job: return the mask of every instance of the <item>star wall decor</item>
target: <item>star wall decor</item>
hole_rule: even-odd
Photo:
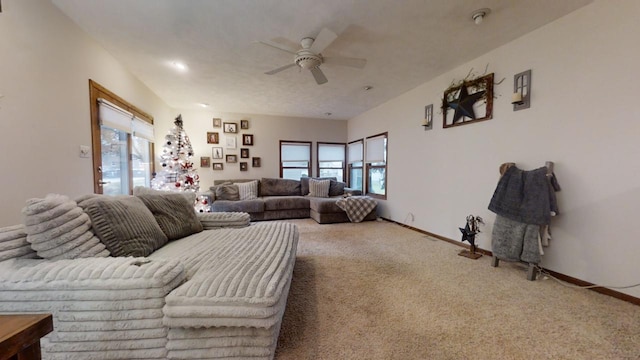
[[[464,81],[458,86],[450,86],[444,93],[442,106],[443,118],[443,128],[467,124],[491,119],[492,115],[494,74],[492,73],[472,80]],[[484,102],[481,108],[473,107],[482,99]]]
[[[485,91],[480,91],[470,95],[468,93],[467,87],[463,85],[460,90],[459,94],[458,99],[448,103],[449,107],[455,110],[453,118],[453,122],[454,124],[463,117],[467,117],[475,120],[476,118],[474,110],[474,106],[477,101],[487,92]]]

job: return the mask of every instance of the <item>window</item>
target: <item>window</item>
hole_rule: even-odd
[[[299,141],[286,141],[280,140],[280,177],[286,179],[291,179],[298,180],[304,176],[310,176],[311,172],[311,142]]]
[[[153,147],[154,135],[153,120],[151,116],[139,110],[114,94],[90,80],[94,173],[94,193],[112,195],[131,194],[134,186],[143,186],[150,187],[153,170]]]
[[[380,134],[370,137],[365,140],[365,148],[366,154],[365,158],[367,178],[366,185],[367,190],[366,193],[371,196],[386,199],[387,167],[387,133]]]
[[[318,177],[335,177],[339,181],[344,181],[345,175],[345,160],[346,144],[342,143],[317,143],[318,164]]]
[[[361,139],[348,143],[348,186],[351,188],[363,191],[364,193],[363,182],[363,140]]]

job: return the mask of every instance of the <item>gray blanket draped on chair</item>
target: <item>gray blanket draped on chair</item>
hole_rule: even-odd
[[[531,263],[539,263],[541,255],[538,239],[541,225],[549,225],[552,212],[558,214],[555,192],[560,190],[554,174],[547,175],[548,169],[544,167],[529,171],[524,171],[512,165],[505,172],[499,181],[488,208],[497,215],[492,234],[492,252],[497,258],[512,261],[523,261]]]

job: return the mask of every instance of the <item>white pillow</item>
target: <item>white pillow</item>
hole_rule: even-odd
[[[309,179],[309,195],[307,196],[314,197],[319,197],[324,198],[328,197],[330,185],[331,180],[327,179],[325,180]]]
[[[258,189],[258,180],[254,180],[249,182],[233,183],[237,186],[239,190],[239,200],[250,200],[257,199]]]

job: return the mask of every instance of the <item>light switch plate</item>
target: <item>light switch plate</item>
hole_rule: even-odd
[[[80,147],[79,156],[82,158],[89,158],[91,155],[91,150],[89,146],[85,145],[80,145]]]

